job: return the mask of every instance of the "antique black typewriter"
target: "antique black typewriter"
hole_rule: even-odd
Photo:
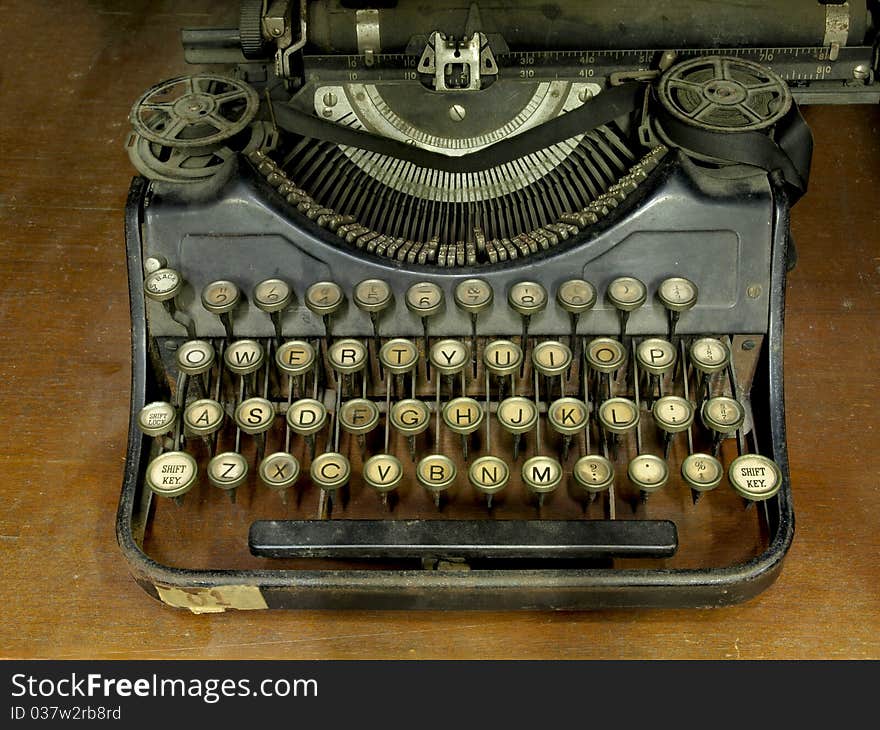
[[[477,608],[719,605],[748,599],[775,580],[794,534],[781,375],[785,277],[795,260],[788,209],[806,191],[812,141],[797,104],[878,102],[872,4],[802,0],[771,3],[625,2],[430,3],[251,0],[241,3],[238,27],[182,31],[187,60],[209,69],[159,83],[134,102],[127,151],[136,170],[125,215],[134,349],[131,429],[118,521],[118,538],[137,581],[155,598],[196,611],[285,607]]]

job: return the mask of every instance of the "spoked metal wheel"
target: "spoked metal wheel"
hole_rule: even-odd
[[[170,79],[151,88],[134,104],[130,114],[130,121],[136,133],[149,141],[173,148],[203,147],[221,142],[241,132],[253,119],[258,109],[259,99],[257,92],[246,83],[226,77],[214,75],[195,75]]]
[[[776,123],[791,108],[792,98],[787,83],[772,71],[756,63],[732,57],[711,56],[696,58],[673,66],[659,81],[658,94],[661,104],[671,115],[690,125],[708,130],[722,132],[741,132],[765,129]]]

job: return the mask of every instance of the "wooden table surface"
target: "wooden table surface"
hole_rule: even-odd
[[[797,524],[796,540],[778,582],[753,602],[726,609],[567,613],[241,612],[199,617],[153,602],[131,580],[114,538],[114,518],[125,453],[129,394],[129,326],[123,236],[123,207],[132,170],[123,149],[129,105],[149,85],[186,71],[177,35],[178,27],[216,24],[208,2],[72,2],[63,4],[9,0],[0,29],[0,318],[0,434],[0,612],[0,657],[100,658],[761,658],[880,657],[880,491],[875,457],[880,445],[880,211],[880,110],[876,107],[818,107],[805,110],[817,138],[810,192],[794,211],[794,229],[801,260],[790,280],[785,343],[789,445]]]

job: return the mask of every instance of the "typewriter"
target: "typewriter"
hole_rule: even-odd
[[[131,426],[116,532],[137,583],[163,602],[197,612],[265,608],[576,608],[723,605],[751,598],[774,581],[793,537],[794,522],[786,447],[782,368],[785,283],[795,260],[788,211],[807,188],[812,141],[799,104],[878,102],[872,3],[797,1],[758,4],[678,2],[434,3],[252,0],[240,3],[237,27],[182,30],[186,59],[199,68],[146,90],[132,107],[126,149],[136,170],[125,214],[133,347]]]

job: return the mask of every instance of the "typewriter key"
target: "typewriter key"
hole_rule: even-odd
[[[693,406],[689,400],[678,396],[663,396],[653,403],[652,413],[655,423],[664,433],[664,458],[668,460],[672,442],[673,435],[687,430],[694,421],[694,411]]]
[[[549,457],[541,456],[533,456],[523,464],[521,472],[523,482],[530,491],[537,496],[539,509],[543,504],[545,495],[551,493],[557,489],[563,478],[563,469],[559,462]]]
[[[306,290],[305,304],[311,312],[322,317],[325,333],[328,338],[332,337],[330,316],[340,309],[344,303],[344,293],[337,283],[324,281],[313,284]]]
[[[356,398],[343,403],[339,412],[339,419],[341,428],[350,433],[360,436],[371,431],[377,426],[380,419],[380,412],[378,407],[373,401],[361,398]]]
[[[521,347],[527,349],[528,332],[531,317],[545,309],[547,302],[547,292],[543,286],[535,282],[527,282],[515,283],[508,292],[508,304],[521,316],[522,322]]]
[[[184,424],[188,432],[194,435],[206,437],[212,435],[218,431],[222,425],[225,413],[222,405],[215,400],[206,398],[197,400],[189,404],[184,411],[183,418]]]
[[[224,351],[224,363],[231,372],[243,376],[253,373],[261,367],[265,358],[264,350],[261,344],[254,340],[239,340],[231,343]]]
[[[468,461],[469,443],[468,436],[479,428],[483,420],[484,411],[478,402],[472,398],[466,397],[459,397],[448,402],[443,409],[442,414],[445,425],[452,431],[461,435],[461,441],[463,460]]]
[[[296,433],[303,436],[312,436],[321,430],[327,422],[327,412],[325,406],[320,401],[309,398],[295,400],[286,412],[286,421],[290,428]]]
[[[154,301],[163,302],[170,301],[180,293],[183,285],[183,280],[180,274],[176,270],[169,268],[162,268],[149,273],[146,277],[144,283],[144,291],[146,296]]]
[[[429,334],[428,319],[442,310],[444,303],[444,292],[439,286],[431,282],[420,282],[409,287],[405,296],[407,308],[421,319],[423,330],[423,347],[426,357],[429,351]],[[430,380],[430,360],[426,364],[427,375]]]
[[[435,505],[440,508],[441,495],[452,486],[457,476],[457,469],[455,464],[447,455],[432,454],[419,461],[416,469],[417,479],[423,487],[433,494]]]
[[[633,277],[619,277],[610,283],[607,290],[607,297],[609,301],[618,311],[620,327],[620,340],[623,341],[630,312],[639,308],[647,301],[647,289],[644,283]]]
[[[557,290],[556,297],[557,302],[562,309],[569,313],[571,326],[570,338],[573,347],[577,336],[577,329],[580,315],[592,309],[596,302],[597,296],[595,288],[591,283],[581,279],[571,279],[561,284]]]
[[[434,343],[430,350],[429,358],[432,365],[441,373],[445,375],[454,375],[462,371],[468,360],[468,349],[460,340],[446,339]]]
[[[401,338],[395,338],[385,343],[379,352],[379,359],[382,366],[390,373],[396,375],[401,375],[411,372],[417,364],[419,355],[418,349],[412,341]]]
[[[370,317],[376,349],[380,348],[378,325],[378,316],[393,303],[393,293],[387,282],[379,279],[367,279],[357,284],[354,290],[353,299],[356,306],[361,310],[368,313]]]
[[[245,433],[252,435],[262,434],[271,427],[275,416],[274,405],[266,398],[254,397],[243,401],[235,408],[234,419],[237,426]]]
[[[523,351],[516,343],[506,340],[494,340],[487,343],[483,351],[483,363],[488,371],[499,378],[510,376],[511,380],[511,392],[515,383],[515,374],[521,369],[523,362]],[[503,381],[501,381],[501,392],[503,392]]]
[[[505,488],[509,480],[510,471],[508,466],[501,458],[489,455],[478,458],[472,463],[468,471],[468,477],[471,484],[477,491],[486,496],[487,507],[491,509],[493,496]]]
[[[455,301],[459,308],[471,314],[471,349],[474,377],[477,373],[476,347],[478,315],[490,307],[494,297],[494,292],[488,283],[480,279],[467,279],[457,285],[454,292]]]
[[[253,301],[259,309],[269,314],[278,340],[282,339],[282,327],[281,312],[289,306],[292,300],[292,292],[290,286],[281,279],[274,278],[262,281],[255,286],[253,293]]]
[[[699,453],[694,453],[687,456],[681,464],[681,475],[690,488],[698,493],[709,491],[717,487],[720,483],[724,473],[721,463],[711,455]]]
[[[637,348],[637,359],[640,366],[644,371],[654,376],[663,375],[670,371],[676,360],[676,351],[671,342],[657,338],[649,338],[642,341]]]
[[[350,339],[343,339],[335,342],[329,347],[328,356],[331,367],[338,373],[345,375],[356,373],[364,369],[367,361],[367,349],[360,340]]]
[[[188,453],[177,451],[170,451],[159,455],[149,463],[145,475],[146,484],[157,495],[176,499],[188,492],[196,483],[198,468],[195,459]]]
[[[237,452],[229,451],[214,456],[210,461],[207,468],[208,480],[216,487],[228,492],[231,503],[235,501],[237,488],[243,484],[247,478],[248,472],[248,464],[245,458]]]
[[[532,361],[536,370],[544,376],[550,377],[564,374],[571,364],[572,356],[571,349],[562,343],[553,341],[545,341],[536,345],[532,352]]]
[[[398,431],[406,436],[412,461],[415,462],[416,452],[415,437],[422,433],[428,428],[430,421],[430,411],[428,407],[423,401],[415,399],[405,399],[395,403],[390,409],[390,422]]]
[[[605,457],[598,455],[589,455],[579,458],[573,469],[573,474],[576,484],[590,494],[594,495],[610,488],[613,483],[615,474],[613,464]]]
[[[233,335],[232,325],[230,314],[239,303],[241,298],[238,286],[230,281],[220,280],[209,283],[201,291],[201,303],[207,311],[219,316],[226,332],[227,338],[231,339]]]
[[[717,457],[720,449],[721,442],[723,438],[735,433],[743,424],[745,417],[745,411],[743,407],[737,400],[724,396],[717,396],[705,401],[701,409],[701,417],[705,426],[714,433],[713,450],[713,455]]]
[[[164,256],[157,254],[148,257],[144,259],[143,266],[145,275],[148,275],[160,269],[167,267],[167,261]]]
[[[318,487],[327,492],[332,493],[346,485],[350,479],[351,471],[349,460],[342,454],[335,452],[327,452],[315,457],[310,466],[310,476],[312,480]]]
[[[176,410],[170,403],[159,401],[147,404],[140,410],[137,421],[140,430],[146,435],[154,437],[162,436],[169,433],[174,429],[177,416]]]
[[[403,479],[403,468],[400,461],[396,457],[386,454],[375,454],[364,463],[362,473],[365,483],[376,491],[383,497],[383,502],[387,497],[387,493],[397,488]]]
[[[286,490],[298,480],[300,472],[300,466],[298,460],[291,454],[284,452],[276,452],[265,457],[260,463],[258,470],[259,477],[268,488],[280,494],[282,502],[286,503]]]
[[[550,403],[547,413],[548,419],[553,429],[564,436],[561,457],[563,463],[567,461],[570,444],[572,436],[580,431],[586,426],[588,418],[588,411],[584,402],[578,399],[569,397],[564,397]]]
[[[521,435],[531,430],[536,426],[539,416],[537,407],[533,401],[524,397],[515,396],[503,400],[498,406],[496,415],[503,428],[514,435],[513,452],[513,458],[515,462],[518,458],[521,439]]]
[[[690,359],[695,369],[701,373],[701,377],[698,394],[700,400],[710,397],[711,393],[710,384],[710,378],[713,374],[725,370],[730,360],[730,352],[726,344],[716,338],[699,338],[692,343],[690,349]]]
[[[640,454],[631,460],[628,465],[627,472],[630,481],[639,488],[643,500],[649,493],[659,490],[668,482],[669,470],[666,461],[653,454]]]
[[[585,357],[590,368],[600,373],[610,374],[622,367],[626,359],[626,351],[619,341],[609,338],[595,338],[588,343],[585,353]]]
[[[599,407],[598,416],[601,424],[607,431],[616,434],[624,434],[635,428],[639,421],[639,411],[635,403],[627,398],[615,397],[603,401]]]
[[[775,462],[764,456],[757,454],[746,454],[738,457],[730,464],[728,471],[729,480],[734,489],[747,500],[754,502],[766,500],[777,494],[781,487],[783,480],[781,470]]]
[[[668,312],[668,339],[672,340],[675,334],[676,327],[682,312],[690,310],[696,304],[698,296],[698,290],[695,284],[686,278],[678,277],[671,277],[662,281],[658,289],[657,296]]]
[[[203,340],[191,340],[184,343],[177,349],[176,355],[178,370],[190,375],[197,375],[205,373],[213,366],[215,359],[215,351],[211,343]]]

